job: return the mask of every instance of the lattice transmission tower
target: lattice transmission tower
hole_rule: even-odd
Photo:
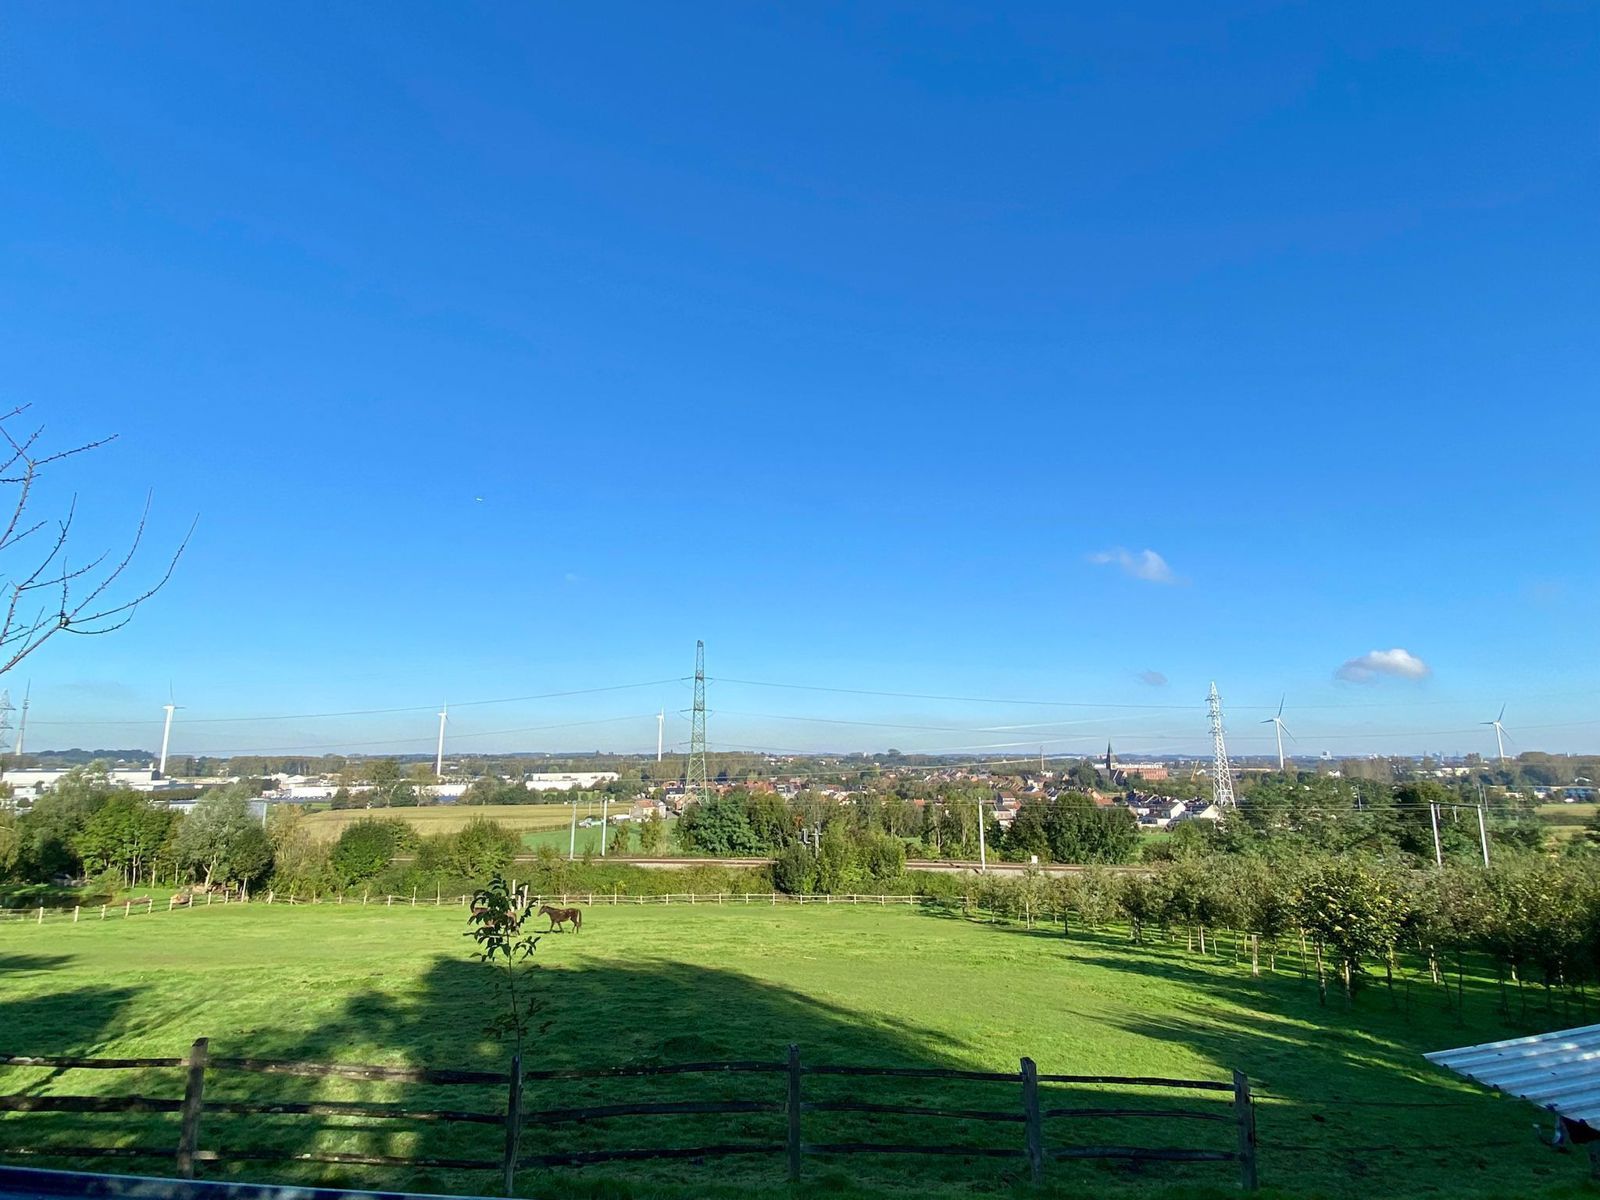
[[[706,713],[704,647],[703,641],[697,641],[694,686],[694,698],[689,756],[685,784],[686,801],[697,802],[706,800],[709,789],[706,761]]]
[[[1208,709],[1214,756],[1212,771],[1213,802],[1221,809],[1232,809],[1235,805],[1233,778],[1225,742],[1221,699],[1214,681],[1212,682],[1208,698]]]

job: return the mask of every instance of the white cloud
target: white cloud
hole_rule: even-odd
[[[1144,684],[1154,687],[1166,687],[1169,679],[1161,672],[1154,670],[1145,670],[1137,674],[1137,678]]]
[[[1374,650],[1345,662],[1335,673],[1337,678],[1350,682],[1371,683],[1385,676],[1389,676],[1411,680],[1420,680],[1431,674],[1431,668],[1422,660],[1404,649],[1396,648],[1388,650]]]
[[[1171,585],[1179,582],[1171,568],[1161,555],[1147,548],[1137,553],[1118,547],[1111,550],[1090,554],[1089,562],[1099,565],[1116,565],[1132,577],[1154,583]]]

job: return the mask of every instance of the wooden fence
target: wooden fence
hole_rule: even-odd
[[[40,1141],[0,1151],[0,1157],[171,1159],[179,1178],[191,1178],[202,1163],[305,1162],[451,1170],[498,1170],[510,1195],[518,1167],[550,1167],[658,1159],[699,1159],[741,1155],[784,1156],[790,1180],[799,1180],[807,1157],[862,1155],[948,1155],[1025,1161],[1033,1183],[1042,1181],[1048,1162],[1100,1158],[1138,1162],[1233,1162],[1247,1191],[1257,1187],[1257,1142],[1251,1084],[1239,1071],[1228,1081],[1040,1073],[1031,1059],[1023,1057],[1016,1072],[803,1064],[799,1046],[791,1045],[785,1062],[742,1061],[525,1071],[514,1057],[507,1072],[331,1064],[210,1057],[207,1038],[199,1038],[185,1058],[104,1059],[64,1056],[0,1055],[0,1067],[39,1067],[54,1071],[175,1069],[184,1072],[183,1098],[143,1096],[0,1094],[0,1113],[176,1113],[179,1127],[176,1145],[69,1145]],[[207,1114],[356,1118],[378,1121],[462,1123],[498,1127],[492,1156],[461,1158],[200,1148],[201,1118]],[[207,1072],[236,1072],[434,1085],[485,1085],[505,1090],[505,1104],[494,1111],[442,1110],[404,1104],[339,1101],[218,1101],[205,1098]],[[521,1140],[526,1129],[620,1118],[694,1114],[774,1114],[773,1140],[676,1147],[646,1147],[524,1154]],[[616,1080],[644,1076],[727,1076],[735,1074],[781,1075],[784,1093],[767,1100],[703,1098],[526,1110],[523,1085],[533,1082]],[[805,1141],[802,1120],[808,1113],[896,1115],[923,1121],[1020,1125],[1022,1135],[1011,1146],[924,1141],[912,1143]],[[1015,1104],[1003,1109],[956,1108],[850,1099],[806,1098],[805,1080],[829,1076],[871,1079],[967,1081],[1016,1086]],[[1093,1120],[1223,1123],[1232,1129],[1229,1148],[1058,1144],[1048,1135],[1064,1121]],[[1110,1103],[1060,1103],[1077,1087],[1224,1093],[1228,1102],[1207,1107],[1138,1107],[1119,1097]]]
[[[159,900],[152,896],[105,904],[59,908],[0,909],[0,922],[57,923],[74,923],[113,920],[215,907],[264,905],[403,908],[467,906],[470,896],[416,893],[405,895],[350,891],[312,897],[299,897],[268,892],[243,898],[236,894],[204,893],[182,901],[175,895]],[[592,906],[693,905],[850,905],[899,906],[936,905],[941,903],[916,894],[869,894],[697,893],[693,892],[626,895],[619,892],[576,892],[533,896],[532,903],[585,904]]]

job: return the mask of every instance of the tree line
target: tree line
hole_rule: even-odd
[[[1488,869],[1456,865],[1424,870],[1373,855],[1284,852],[1266,854],[1195,853],[1125,874],[1093,869],[1073,876],[971,876],[928,886],[948,903],[1028,923],[1059,920],[1065,933],[1120,924],[1135,945],[1174,937],[1195,953],[1212,956],[1229,947],[1236,956],[1248,955],[1253,973],[1278,971],[1281,957],[1293,953],[1299,971],[1316,981],[1325,999],[1330,985],[1350,996],[1379,976],[1391,987],[1402,956],[1410,958],[1432,983],[1448,989],[1454,975],[1457,1004],[1468,958],[1486,957],[1498,976],[1502,1008],[1509,1014],[1514,1001],[1525,1014],[1530,986],[1550,1005],[1587,1007],[1586,989],[1600,982],[1600,859],[1599,849],[1560,857],[1510,852]]]

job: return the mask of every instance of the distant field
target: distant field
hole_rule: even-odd
[[[1540,803],[1536,808],[1536,812],[1540,819],[1552,824],[1561,825],[1582,825],[1588,823],[1595,815],[1597,808],[1596,804],[1576,802],[1570,803],[1559,802]]]
[[[1538,817],[1556,840],[1564,842],[1582,836],[1585,827],[1594,817],[1598,807],[1592,803],[1566,803],[1557,801],[1539,804],[1536,811]]]
[[[541,846],[551,846],[563,857],[567,855],[571,846],[571,829],[565,826],[559,828],[524,832],[521,839],[526,849],[537,852]],[[598,856],[601,846],[600,827],[577,829],[575,854],[580,857],[591,851]]]
[[[373,817],[403,820],[425,836],[454,833],[474,819],[489,818],[516,832],[548,830],[567,826],[571,820],[571,808],[566,804],[538,804],[540,805],[430,806],[411,808],[349,809],[309,813],[305,818],[306,827],[318,838],[329,841],[336,840],[345,827],[357,821]],[[579,803],[579,819],[591,815],[598,818],[601,806],[598,801]]]
[[[531,831],[522,833],[522,841],[526,849],[537,852],[541,846],[548,845],[565,857],[571,848],[571,830],[569,825],[552,829]],[[599,855],[601,847],[601,827],[594,826],[587,828],[578,827],[575,854],[581,858],[588,851]],[[667,823],[658,854],[676,855],[683,852],[671,841],[671,829],[675,818],[670,818]],[[639,854],[637,832],[630,827],[629,853]],[[619,826],[613,825],[608,833],[613,839]]]

